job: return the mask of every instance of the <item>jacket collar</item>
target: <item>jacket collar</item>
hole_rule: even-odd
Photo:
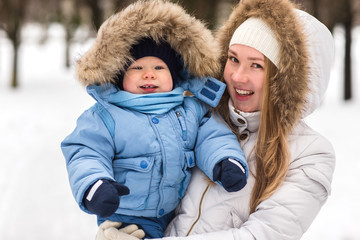
[[[235,108],[231,100],[232,99],[229,99],[228,106],[229,108],[230,118],[233,124],[237,126],[240,134],[244,132],[246,130],[250,132],[250,133],[257,132],[259,127],[260,117],[260,112],[243,112]]]

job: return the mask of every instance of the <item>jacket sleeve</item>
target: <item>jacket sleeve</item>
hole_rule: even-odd
[[[109,132],[100,117],[91,108],[82,114],[78,119],[76,128],[70,135],[65,138],[61,144],[61,148],[66,161],[66,165],[71,189],[74,196],[81,209],[88,212],[83,205],[82,200],[85,192],[91,184],[95,182],[99,179],[106,179],[113,180],[112,161],[114,157],[114,146],[112,138]]]
[[[246,175],[247,177],[249,172],[248,167],[245,156],[235,135],[222,120],[219,116],[209,113],[201,119],[196,142],[195,151],[196,164],[209,178],[213,180],[213,169],[216,164],[224,159],[231,158],[240,162],[245,169]],[[217,183],[221,185],[218,181]]]
[[[283,184],[272,196],[262,202],[257,208],[255,212],[251,214],[246,222],[239,228],[234,228],[222,231],[204,233],[204,234],[191,235],[187,237],[168,237],[162,239],[171,240],[214,240],[218,239],[229,240],[252,240],[259,239],[276,240],[281,239],[290,240],[298,240],[307,230],[311,224],[330,194],[330,186],[335,165],[335,155],[332,146],[326,139],[320,137],[308,145],[305,151],[300,154],[290,165],[290,168]]]

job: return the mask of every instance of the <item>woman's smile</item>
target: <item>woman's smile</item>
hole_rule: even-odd
[[[235,88],[236,93],[240,96],[249,96],[254,94],[254,91],[249,90],[237,89]]]

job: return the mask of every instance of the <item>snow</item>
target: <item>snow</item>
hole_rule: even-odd
[[[64,31],[60,25],[50,25],[48,41],[41,45],[37,44],[41,39],[41,28],[33,24],[27,26],[23,31],[23,42],[20,48],[19,79],[20,87],[15,90],[10,88],[12,49],[9,41],[3,32],[0,32],[0,191],[0,240],[15,240],[22,239],[33,240],[94,239],[97,230],[96,217],[82,212],[75,202],[69,187],[64,159],[60,149],[60,141],[74,129],[76,119],[82,112],[93,104],[93,100],[75,80],[73,67],[66,70],[64,56]],[[360,200],[360,161],[355,154],[359,144],[358,135],[360,131],[360,113],[359,109],[360,99],[359,72],[357,68],[360,62],[359,55],[353,54],[353,74],[354,100],[347,102],[342,101],[343,47],[344,41],[342,28],[336,28],[334,32],[337,50],[328,91],[321,107],[306,120],[311,126],[329,139],[334,146],[337,156],[337,163],[332,186],[332,194],[302,240],[319,239],[337,240],[341,239],[352,240],[360,239],[360,209],[357,204]],[[73,61],[88,48],[92,40],[86,42],[73,44],[71,53]],[[360,52],[360,28],[355,28],[354,33],[353,53]]]

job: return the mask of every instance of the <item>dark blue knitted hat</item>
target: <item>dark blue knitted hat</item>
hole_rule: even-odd
[[[150,38],[144,38],[137,44],[132,46],[130,53],[135,61],[143,57],[152,56],[159,58],[166,63],[172,76],[173,84],[174,89],[179,79],[179,75],[181,68],[180,59],[179,55],[175,52],[167,42],[162,41],[158,44]],[[124,73],[119,73],[116,80],[118,87],[123,91],[123,79]],[[131,63],[127,64],[130,65]]]

